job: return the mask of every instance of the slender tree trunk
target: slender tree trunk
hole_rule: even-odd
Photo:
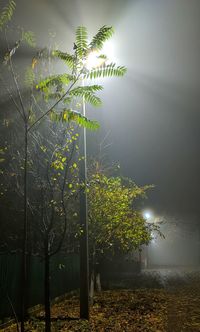
[[[95,262],[96,258],[95,247],[94,245],[92,256],[91,268],[90,285],[90,304],[93,305],[94,301],[94,292],[95,288],[96,274],[96,269],[95,271],[96,265],[95,267],[96,260]]]
[[[90,279],[90,294],[89,292],[90,298],[90,304],[93,305],[94,295],[95,279],[95,271],[92,265],[92,269]]]
[[[45,242],[45,271],[44,280],[44,284],[45,308],[45,332],[50,332],[51,330],[51,319],[50,302],[50,274],[49,276],[50,271],[49,266],[50,268],[50,259],[48,249],[48,235],[47,238]]]
[[[100,273],[99,270],[96,274],[96,288],[97,292],[101,292],[102,288],[101,287],[101,282]]]
[[[93,263],[92,268],[91,268],[90,285],[90,304],[93,305],[94,301],[94,291],[100,292],[101,290],[101,285],[100,272],[98,271],[96,271],[96,266],[94,262]]]
[[[21,281],[21,332],[25,332],[24,325],[26,313],[26,309],[27,302],[26,304],[27,292],[27,252],[28,234],[28,230],[27,232],[28,226],[27,205],[27,176],[28,172],[27,168],[28,154],[28,130],[27,123],[25,123],[25,128],[24,126],[25,131],[24,136],[24,214],[23,231],[23,235],[22,256],[22,260]]]

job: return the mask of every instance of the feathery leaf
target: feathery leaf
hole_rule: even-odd
[[[126,72],[126,68],[123,66],[116,66],[116,64],[114,63],[113,63],[106,65],[104,64],[101,66],[97,68],[93,68],[85,74],[84,78],[96,79],[97,78],[104,77],[119,76],[123,76]]]
[[[99,125],[97,121],[93,121],[84,116],[79,112],[69,109],[64,109],[63,111],[59,112],[59,113],[53,110],[51,111],[50,116],[51,120],[58,122],[69,122],[73,121],[74,122],[80,126],[84,127],[91,130],[95,130],[99,128]]]
[[[59,75],[55,75],[51,76],[40,82],[38,84],[36,87],[37,89],[44,90],[49,87],[55,86],[59,86],[61,84],[68,85],[70,81],[72,81],[74,80],[74,76],[67,74],[61,74]]]
[[[92,86],[87,86],[74,88],[74,89],[70,91],[70,95],[72,96],[79,97],[84,97],[85,101],[89,103],[94,106],[100,106],[101,104],[101,99],[94,94],[94,92],[101,90],[102,90],[102,86],[98,85],[90,85]]]
[[[70,69],[73,69],[75,61],[75,56],[58,50],[56,50],[52,52],[52,55],[56,57],[57,57],[65,62]]]
[[[35,75],[33,69],[29,67],[25,70],[25,76],[24,80],[26,85],[29,87],[33,87],[35,79]]]
[[[24,40],[30,47],[34,47],[36,46],[36,42],[35,35],[32,31],[23,31],[22,34],[22,40]]]
[[[77,54],[79,59],[82,59],[86,54],[88,46],[87,41],[88,38],[87,31],[86,27],[82,26],[79,26],[76,30],[76,39],[75,46],[76,54]]]
[[[106,40],[107,40],[113,35],[114,31],[113,27],[104,25],[104,26],[99,29],[97,33],[93,38],[89,45],[89,49],[92,50],[101,50]]]
[[[10,0],[8,4],[8,5],[3,8],[1,13],[0,16],[0,31],[2,30],[6,23],[8,23],[8,21],[10,21],[13,15],[14,11],[16,7],[16,5],[15,1],[11,0]]]

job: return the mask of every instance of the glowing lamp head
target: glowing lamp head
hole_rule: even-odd
[[[152,217],[152,212],[150,211],[144,211],[143,214],[144,219],[147,221],[149,221]]]
[[[91,70],[92,68],[96,68],[100,66],[106,62],[107,61],[112,59],[113,62],[114,58],[114,50],[113,45],[111,42],[107,41],[108,42],[105,42],[103,47],[102,50],[94,50],[90,52],[87,56],[85,65],[87,69]]]
[[[87,57],[86,64],[86,68],[89,69],[96,68],[102,65],[105,61],[105,59],[100,57],[99,58],[99,53],[96,51],[92,51],[92,53],[91,51]]]
[[[144,215],[144,216],[146,219],[150,219],[151,215],[149,212],[146,212]]]

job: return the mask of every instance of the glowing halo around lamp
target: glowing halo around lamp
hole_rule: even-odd
[[[89,53],[86,60],[86,68],[90,70],[93,68],[97,68],[103,64],[108,61],[110,62],[113,61],[114,57],[114,50],[113,43],[109,42],[111,41],[106,41],[104,45],[102,50],[98,51],[95,50]],[[101,55],[104,55],[106,58],[101,57]]]
[[[93,52],[90,52],[87,58],[86,63],[86,68],[89,69],[96,68],[102,65],[105,61],[105,59],[99,57],[100,53],[96,51],[91,51]]]
[[[115,53],[113,41],[112,42],[110,41],[106,41],[101,52],[101,53],[106,55],[108,57],[109,61],[115,61]]]
[[[143,216],[146,220],[147,221],[151,219],[153,215],[151,211],[144,211],[143,214]]]

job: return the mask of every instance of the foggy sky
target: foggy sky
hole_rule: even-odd
[[[55,31],[57,35],[56,39],[62,51],[69,50],[73,44],[74,31],[78,25],[86,25],[91,36],[103,25],[111,25],[116,29],[113,41],[117,62],[127,67],[128,71],[125,78],[113,78],[105,81],[105,89],[102,95],[103,105],[101,109],[88,111],[90,116],[99,119],[101,126],[99,133],[88,134],[88,154],[94,153],[97,148],[95,144],[109,132],[108,143],[113,143],[107,151],[111,160],[118,161],[121,165],[121,173],[126,176],[130,176],[139,184],[156,184],[155,188],[149,196],[149,200],[145,204],[161,213],[173,214],[180,217],[197,218],[200,211],[199,196],[200,175],[199,141],[200,117],[199,101],[200,91],[200,0],[139,0],[135,1],[119,0],[73,0],[69,1],[61,0],[16,0],[17,6],[15,21],[26,29],[36,32],[39,46],[44,46],[47,40],[49,31]]]

